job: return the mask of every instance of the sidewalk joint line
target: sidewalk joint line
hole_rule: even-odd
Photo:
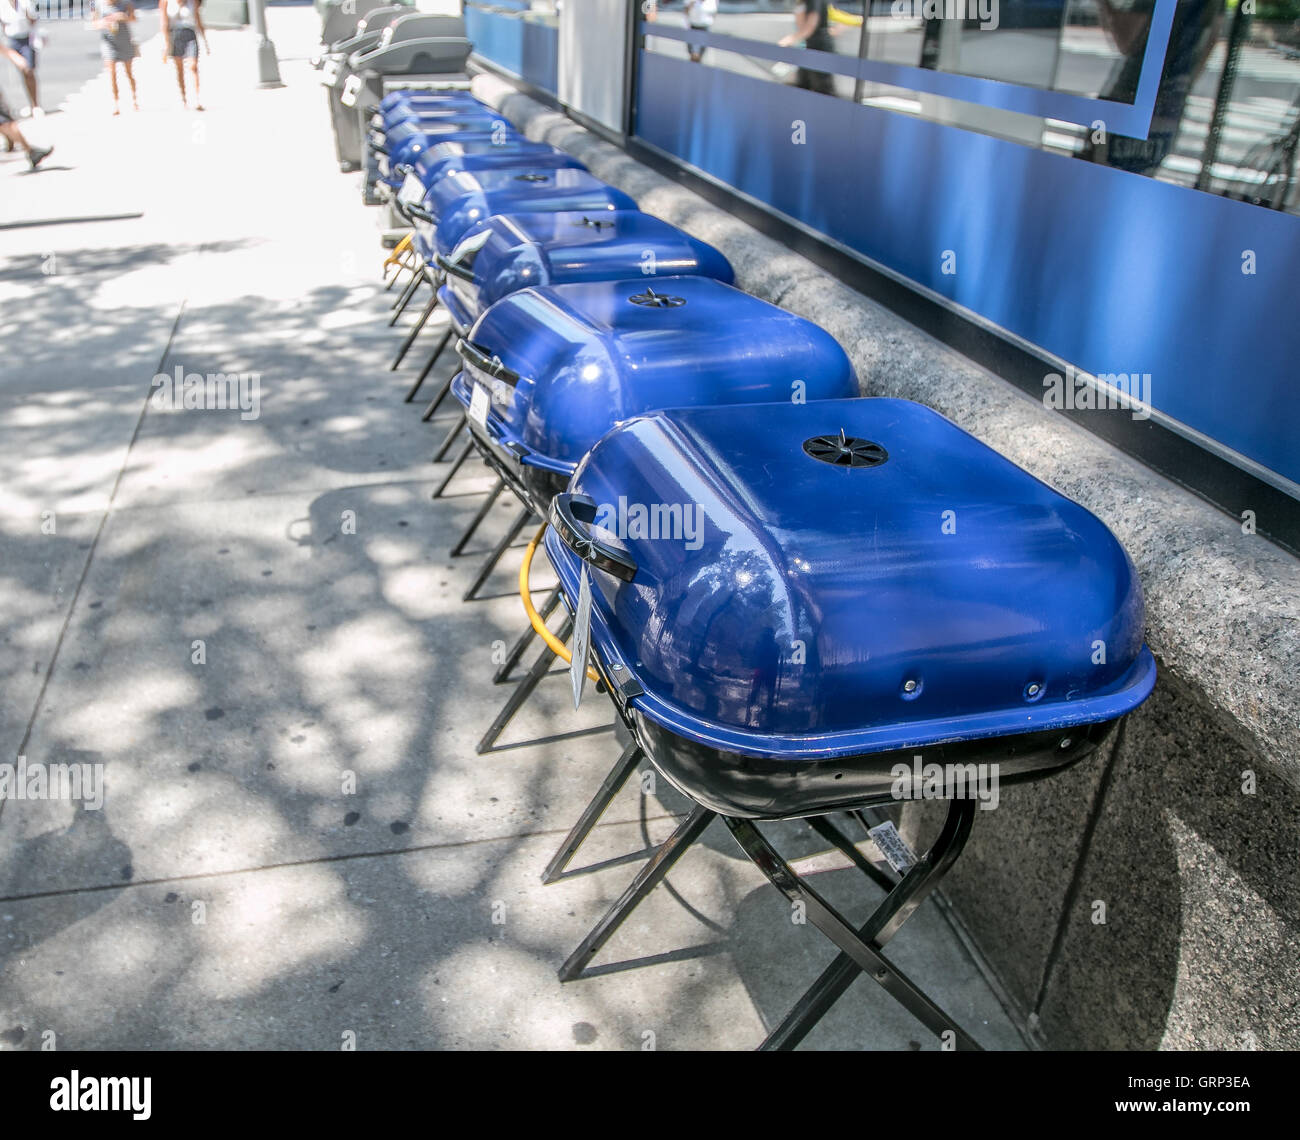
[[[553,828],[441,843],[431,843],[387,850],[342,853],[256,866],[193,873],[127,882],[70,887],[38,892],[0,896],[0,904],[31,901],[87,893],[96,893],[216,878],[239,876],[324,864],[383,858],[413,854],[456,850],[486,844],[567,834],[567,829]],[[632,826],[643,821],[633,820],[600,822],[591,830],[621,826]],[[679,820],[685,817],[667,813],[646,817],[647,822]]]
[[[15,754],[22,757],[29,743],[74,613],[96,552],[124,478],[132,451],[138,439],[150,402],[152,390],[145,397],[130,440],[125,451],[111,491],[102,513],[74,591],[69,603],[22,738]],[[163,370],[186,307],[186,300],[182,299],[173,322],[155,374]],[[3,820],[4,800],[0,800],[0,821]]]

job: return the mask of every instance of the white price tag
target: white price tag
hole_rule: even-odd
[[[491,398],[485,388],[474,382],[469,410],[469,416],[482,427],[486,427],[488,413],[491,405]]]
[[[420,179],[412,173],[408,173],[405,178],[398,194],[398,201],[404,204],[416,204],[422,201],[427,191]]]
[[[879,850],[897,873],[904,874],[917,862],[915,854],[899,834],[894,824],[889,820],[869,829],[869,834]]]
[[[570,668],[574,709],[578,709],[583,695],[589,651],[589,638],[592,597],[588,566],[583,562],[581,573],[579,595],[575,615]]]

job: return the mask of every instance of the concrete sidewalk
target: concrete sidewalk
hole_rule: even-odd
[[[102,764],[106,790],[102,811],[46,799],[0,803],[0,1048],[38,1049],[52,1032],[59,1048],[339,1048],[352,1033],[359,1048],[753,1048],[833,954],[715,827],[598,957],[592,976],[561,987],[554,970],[635,872],[626,857],[669,833],[681,801],[628,786],[577,861],[605,865],[543,888],[539,872],[617,754],[607,709],[593,693],[575,717],[563,678],[548,681],[493,755],[475,756],[474,744],[506,695],[491,683],[493,647],[521,629],[514,550],[479,603],[459,600],[479,560],[446,556],[489,480],[466,472],[445,502],[428,501],[441,472],[428,461],[441,432],[400,401],[418,359],[394,376],[375,215],[361,206],[357,178],[337,173],[322,89],[306,63],[319,24],[311,9],[272,9],[285,88],[255,91],[251,37],[213,32],[214,55],[203,60],[205,114],[182,114],[162,71],[142,68],[142,112],[111,119],[98,86],[41,124],[59,150],[46,171],[27,176],[18,162],[0,164],[5,255],[0,270],[0,762]],[[1020,1048],[1021,1039],[933,903],[927,903],[901,934],[891,956],[987,1047]],[[835,1048],[937,1048],[937,1042],[875,986],[859,982],[807,1043]],[[258,375],[260,415],[152,407],[153,376],[183,372]],[[816,886],[860,922],[876,896],[839,858],[822,858]],[[824,846],[801,824],[770,831],[788,853],[813,857]],[[502,532],[515,509],[502,503],[474,545],[481,552]]]

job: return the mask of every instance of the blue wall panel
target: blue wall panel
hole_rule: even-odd
[[[538,88],[553,95],[558,91],[558,32],[556,28],[519,17],[467,6],[463,9],[468,38],[474,43],[475,53]]]
[[[650,143],[1092,373],[1150,373],[1155,408],[1292,480],[1300,483],[1300,448],[1294,390],[1300,377],[1300,320],[1295,303],[1300,276],[1300,219],[1011,142],[644,51],[639,53],[636,133]],[[1256,274],[1242,274],[1243,250],[1256,251]],[[806,123],[806,144],[791,143],[794,120]],[[945,250],[955,252],[957,273],[942,273]]]

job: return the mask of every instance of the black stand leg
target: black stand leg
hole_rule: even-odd
[[[394,360],[390,366],[390,370],[396,370],[437,305],[438,299],[435,292],[401,346]]]
[[[448,343],[454,331],[454,327],[449,327],[434,352],[426,363],[413,385],[406,395],[404,402],[412,402],[426,378]],[[450,377],[445,385],[444,391],[450,390]],[[427,412],[422,418],[427,421],[433,413]],[[440,391],[439,399],[445,393]]]
[[[491,750],[502,732],[548,672],[556,656],[549,646],[544,646],[538,657],[512,693],[493,722],[476,747],[476,752],[481,755]],[[568,617],[556,636],[562,641],[568,636],[572,628],[572,617]]]
[[[496,483],[466,529],[450,550],[450,556],[458,556],[463,550],[467,543],[487,516],[491,508],[497,500],[505,487],[504,480],[498,478]]]
[[[475,579],[463,596],[463,601],[472,601],[506,552],[533,516],[531,509],[525,506],[501,540],[480,569]]]
[[[956,859],[969,834],[977,804],[975,800],[952,800],[944,830],[927,856],[917,863],[858,932],[811,887],[798,878],[751,821],[723,817],[734,837],[751,860],[791,902],[803,902],[808,919],[842,951],[772,1036],[764,1044],[763,1049],[792,1048],[817,1022],[861,971],[868,974],[937,1036],[950,1034],[957,1049],[977,1050],[981,1047],[952,1021],[929,997],[879,953],[881,947],[892,937]]]
[[[494,685],[507,681],[511,672],[531,643],[536,634],[530,622],[492,678]],[[561,588],[557,585],[549,594],[537,612],[544,623],[554,611],[561,599]]]
[[[460,434],[466,423],[467,416],[462,412],[450,429],[432,458],[431,462],[435,464],[440,463],[453,443]]]
[[[894,888],[895,882],[887,875],[863,856],[847,837],[830,823],[826,816],[811,817],[806,821],[814,831],[831,843],[851,860],[854,865],[888,893]]]
[[[400,263],[396,263],[396,268],[391,277],[387,277],[387,272],[385,271],[387,282],[385,286],[385,291],[391,291],[404,272],[408,267]]]
[[[618,761],[605,778],[596,794],[568,834],[542,874],[542,883],[549,884],[559,877],[609,805],[639,764],[642,754],[640,747],[634,742],[628,744]]]
[[[394,313],[389,322],[389,328],[395,325],[417,290],[422,279],[422,273],[417,269],[413,275],[411,280],[404,289],[393,306]]]
[[[660,846],[615,904],[611,907],[559,970],[560,981],[567,982],[579,977],[590,961],[637,906],[667,874],[713,819],[717,813],[697,805],[667,841]]]
[[[442,496],[474,449],[473,439],[467,439],[463,447],[454,460],[450,469],[430,497],[436,500]]]

